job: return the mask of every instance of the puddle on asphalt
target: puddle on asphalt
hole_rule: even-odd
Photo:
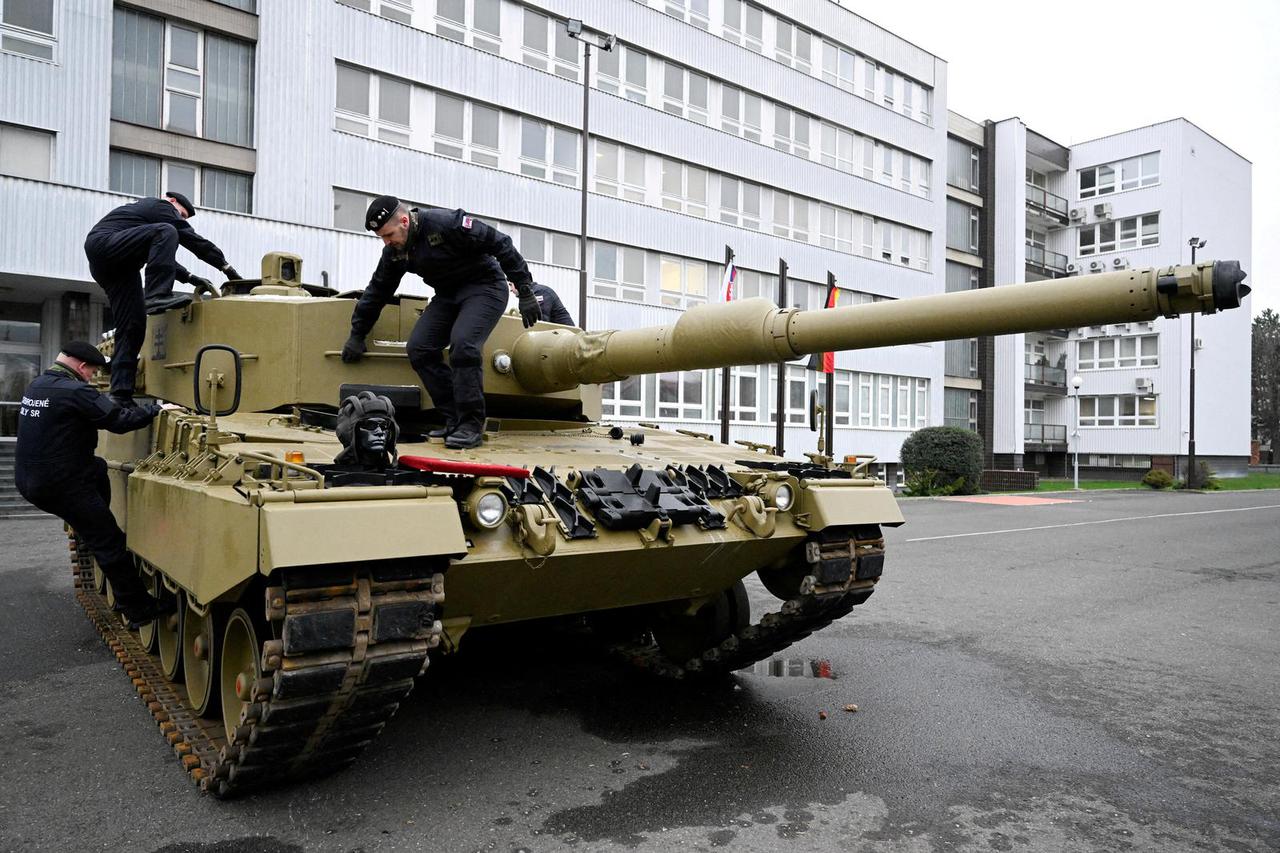
[[[823,659],[788,658],[772,658],[772,659],[756,662],[749,671],[753,675],[776,677],[835,679],[835,674],[829,660]]]

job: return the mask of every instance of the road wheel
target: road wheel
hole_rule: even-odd
[[[212,604],[202,614],[188,603],[183,623],[182,638],[182,649],[184,680],[190,703],[198,716],[209,717],[216,715],[221,694],[217,683],[219,650],[221,646],[224,620],[219,617],[219,609]]]
[[[158,633],[157,626],[158,620],[154,620],[140,627],[139,632],[140,640],[145,650],[149,653],[155,653],[158,645]],[[158,598],[167,594],[158,573],[152,576],[149,583],[151,596]]]
[[[175,610],[156,622],[157,644],[163,673],[170,682],[177,682],[182,672],[182,657],[184,621],[186,609],[185,595],[178,593]],[[166,589],[161,595],[169,595]]]
[[[743,582],[739,580],[731,587],[723,591],[692,615],[681,613],[663,617],[653,627],[654,638],[662,652],[670,659],[681,664],[698,657],[705,651],[715,646],[748,624],[750,620],[749,603]]]
[[[255,686],[262,677],[261,656],[262,642],[249,614],[242,608],[236,608],[227,622],[222,645],[219,678],[224,725],[228,742],[234,741],[234,733],[239,723],[242,709],[252,701]]]

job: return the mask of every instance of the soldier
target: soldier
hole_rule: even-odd
[[[162,198],[147,198],[113,209],[90,230],[84,246],[92,277],[105,290],[116,325],[115,347],[111,375],[111,397],[118,403],[131,406],[137,370],[137,358],[145,331],[145,316],[185,304],[192,298],[186,294],[173,295],[173,281],[190,282],[198,293],[217,294],[209,280],[193,275],[175,260],[179,244],[224,273],[229,280],[241,278],[216,245],[196,233],[187,222],[197,211],[184,194],[170,191]],[[145,286],[140,294],[139,270],[146,264]]]
[[[342,350],[343,362],[357,362],[366,351],[365,338],[407,271],[421,276],[436,292],[409,336],[407,355],[445,423],[428,435],[445,438],[446,447],[460,449],[478,446],[482,441],[485,411],[481,349],[507,306],[506,279],[513,281],[519,296],[519,310],[526,328],[539,320],[539,310],[527,265],[508,236],[461,210],[409,209],[394,196],[378,196],[368,208],[365,225],[386,244],[376,270],[353,310],[350,336]],[[450,349],[450,365],[443,362],[443,350]]]
[[[539,305],[540,318],[544,321],[570,326],[575,326],[574,321],[555,291],[551,287],[534,282],[532,286],[534,293]],[[511,284],[511,292],[516,293],[515,287]]]
[[[145,589],[126,546],[126,538],[110,511],[110,484],[105,461],[94,455],[99,428],[120,434],[148,426],[161,409],[159,405],[120,407],[88,384],[96,369],[107,362],[100,352],[88,343],[77,341],[66,344],[52,366],[32,382],[24,393],[19,412],[17,432],[15,478],[19,493],[37,508],[60,517],[88,544],[102,571],[112,584],[118,609],[131,623],[140,624],[155,618],[167,609]]]

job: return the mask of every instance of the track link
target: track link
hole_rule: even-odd
[[[884,538],[862,540],[851,537],[819,545],[821,560],[844,553],[851,566],[848,579],[839,585],[822,586],[815,575],[806,576],[800,585],[800,594],[785,601],[778,611],[771,612],[688,661],[678,662],[665,655],[655,642],[620,644],[612,646],[612,651],[641,669],[661,677],[675,679],[705,679],[718,678],[768,658],[846,615],[856,606],[867,600],[873,592],[876,579],[858,580],[856,567],[861,559],[876,562],[877,572],[884,555]]]
[[[275,637],[263,641],[262,676],[251,688],[251,700],[244,704],[230,740],[221,720],[196,716],[183,685],[166,680],[157,657],[145,651],[136,632],[129,630],[93,586],[93,559],[75,535],[69,531],[76,598],[117,658],[193,783],[219,797],[231,797],[276,784],[318,777],[350,765],[386,724],[428,664],[428,651],[439,643],[442,625],[435,617],[443,595],[443,574],[379,568],[294,570],[284,576],[284,585],[267,590],[266,617]],[[350,626],[350,633],[315,631],[316,626]]]

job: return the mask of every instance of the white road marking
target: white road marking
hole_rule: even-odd
[[[1105,524],[1161,518],[1165,518],[1272,509],[1280,509],[1280,504],[1248,507],[1216,509],[1211,510],[1147,515],[1037,526],[1021,528],[974,532],[907,539],[906,542],[916,542],[1033,531]]]

